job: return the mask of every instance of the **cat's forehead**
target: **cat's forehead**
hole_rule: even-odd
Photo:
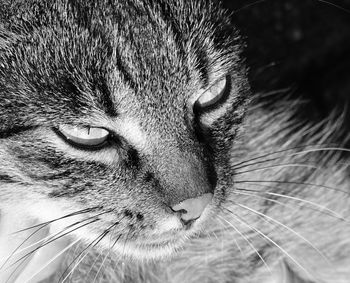
[[[6,19],[4,32],[10,44],[0,51],[4,62],[9,64],[3,68],[4,78],[9,88],[18,88],[14,93],[14,99],[24,95],[30,110],[44,115],[40,119],[73,118],[97,112],[112,116],[130,115],[147,124],[149,120],[176,123],[178,119],[182,119],[188,98],[208,82],[210,75],[215,69],[215,64],[221,60],[217,58],[224,47],[227,57],[234,63],[235,45],[224,46],[227,36],[220,39],[220,47],[215,41],[218,30],[214,28],[214,23],[227,32],[228,27],[220,19],[221,14],[215,14],[215,8],[191,1],[157,1],[157,5],[151,1],[103,1],[97,5],[89,1],[58,1],[50,2],[32,1],[28,4],[18,1],[21,5],[8,7],[13,14]]]

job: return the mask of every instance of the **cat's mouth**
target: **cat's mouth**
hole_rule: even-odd
[[[173,255],[179,250],[183,248],[186,243],[191,239],[196,238],[202,231],[204,227],[204,219],[200,219],[188,226],[184,226],[180,229],[173,230],[156,235],[151,235],[147,237],[138,238],[132,241],[127,241],[127,246],[131,249],[124,249],[126,255],[130,256],[137,256],[138,260],[141,256],[144,259],[155,259],[163,257],[168,257]]]
[[[147,253],[145,257],[152,258],[167,256],[174,254],[175,252],[183,247],[187,241],[198,236],[208,224],[207,222],[213,217],[213,212],[212,205],[208,205],[210,206],[205,210],[201,216],[186,223],[175,218],[169,218],[162,223],[159,223],[159,230],[163,232],[146,235],[142,237],[138,237],[134,240],[128,243],[131,249],[135,251],[128,250],[128,252],[135,253],[139,256],[139,252],[143,253]]]
[[[188,240],[196,236],[200,231],[201,227],[200,222],[203,221],[198,220],[189,226],[181,226],[173,227],[166,231],[149,232],[142,235],[137,234],[126,236],[121,238],[114,247],[114,251],[119,254],[130,258],[134,258],[138,260],[143,259],[143,260],[165,258],[174,255],[176,251],[182,248]],[[159,225],[163,228],[166,228],[162,225]],[[167,224],[171,226],[171,223]]]

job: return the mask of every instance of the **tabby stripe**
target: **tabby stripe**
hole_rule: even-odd
[[[0,174],[0,182],[11,183],[15,183],[15,181],[8,175],[4,175]]]
[[[124,64],[120,54],[118,51],[120,50],[116,50],[115,55],[116,53],[116,64],[117,68],[120,72],[123,78],[124,82],[136,92],[137,90],[137,84],[130,72],[128,72],[127,68]]]
[[[151,7],[150,9],[145,8],[145,11],[150,21],[154,24],[157,29],[160,26],[157,24],[157,20],[161,19],[165,25],[171,29],[172,37],[174,40],[177,50],[180,54],[179,59],[183,60],[188,55],[184,48],[184,44],[185,40],[183,32],[182,32],[178,22],[174,19],[176,18],[173,14],[173,10],[169,7],[169,3],[155,3],[152,1],[150,1]],[[182,70],[186,75],[186,77],[190,77],[188,68],[186,64],[182,66],[187,68]],[[155,14],[156,13],[160,14],[155,16],[151,14],[150,10],[151,8]]]
[[[118,113],[114,106],[114,101],[113,103],[112,95],[106,81],[105,77],[101,76],[103,77],[95,78],[95,79],[93,83],[93,87],[94,89],[98,89],[100,93],[100,103],[101,105],[104,109],[106,113],[107,114],[112,117],[117,117]]]
[[[204,87],[208,87],[209,85],[209,76],[208,71],[209,59],[206,53],[202,48],[197,45],[195,50],[194,51],[196,55],[197,59],[197,66],[196,66],[201,75],[201,78],[204,84]]]
[[[29,130],[33,129],[33,127],[23,126],[24,127],[18,126],[14,126],[11,128],[2,130],[0,127],[0,139],[5,139],[10,137],[21,133]]]

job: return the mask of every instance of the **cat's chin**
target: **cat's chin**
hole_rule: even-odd
[[[142,243],[130,242],[123,245],[122,244],[120,248],[116,248],[115,251],[117,254],[121,254],[126,257],[130,258],[134,260],[154,260],[166,258],[173,256],[176,252],[178,250],[184,245],[186,239],[178,239],[173,241],[167,240],[169,241],[162,241],[151,243]]]
[[[188,238],[187,236],[183,235],[178,235],[178,237],[174,237],[165,239],[160,237],[159,239],[149,240],[126,240],[128,241],[121,240],[114,244],[111,249],[111,245],[107,246],[102,242],[97,249],[100,250],[104,250],[109,253],[111,252],[115,254],[119,258],[122,260],[143,261],[164,259],[165,258],[171,258],[179,250],[183,247]]]
[[[204,226],[203,224],[204,220],[199,221],[199,223],[195,223],[191,228],[174,230],[175,231],[170,231],[156,235],[152,235],[146,238],[142,238],[131,240],[126,241],[122,240],[116,243],[114,247],[114,252],[125,257],[130,258],[134,260],[154,260],[168,258],[174,256],[177,252],[183,248],[186,243],[191,239],[199,235]]]
[[[130,239],[126,241],[124,239],[117,242],[113,245],[113,252],[119,257],[123,259],[129,259],[137,261],[157,260],[171,257],[176,254],[176,252],[180,250],[191,237],[193,233],[174,233],[170,236],[169,234],[165,235],[160,235],[157,237],[145,239]],[[101,248],[110,250],[110,244],[108,248],[104,242]]]

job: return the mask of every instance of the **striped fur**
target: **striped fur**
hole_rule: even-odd
[[[78,1],[0,0],[0,267],[0,282],[22,282],[32,277],[32,282],[95,282],[267,282],[346,282],[349,277],[349,185],[345,150],[331,145],[342,117],[311,126],[293,118],[299,103],[282,98],[267,110],[252,101],[241,54],[243,44],[238,33],[218,4],[209,1],[161,0],[111,1]],[[103,127],[112,133],[109,143],[100,150],[82,150],[64,141],[57,132],[60,125]],[[210,191],[214,193],[214,199],[200,219],[188,230],[183,229],[178,218],[168,207]],[[197,112],[193,105],[193,98],[224,77],[227,81],[227,98],[208,114]],[[72,247],[42,272],[43,267],[67,248]],[[25,263],[27,251],[37,247],[28,259]],[[43,238],[52,244],[41,246]],[[21,250],[27,245],[33,245],[31,249]]]

